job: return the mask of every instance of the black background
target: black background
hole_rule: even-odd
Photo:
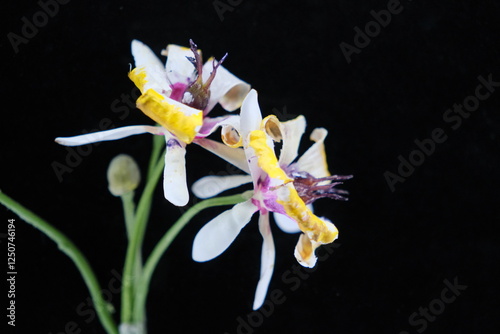
[[[70,136],[97,129],[102,119],[110,119],[114,127],[153,123],[137,109],[125,108],[128,114],[113,111],[112,104],[124,106],[120,95],[132,93],[134,85],[126,76],[131,62],[130,43],[134,37],[149,45],[157,54],[169,43],[186,45],[191,37],[205,53],[219,58],[228,51],[225,67],[257,89],[263,114],[277,113],[284,120],[303,113],[308,119],[307,134],[319,125],[328,128],[327,151],[331,172],[356,176],[343,187],[351,192],[349,203],[320,200],[314,205],[319,215],[329,217],[340,230],[339,247],[292,291],[293,285],[281,276],[297,264],[292,252],[298,235],[287,235],[272,225],[277,249],[275,272],[269,290],[282,290],[286,300],[252,329],[256,333],[415,333],[424,329],[422,316],[418,325],[409,324],[410,316],[440,299],[447,279],[468,287],[432,321],[427,321],[426,333],[497,333],[500,316],[498,277],[500,254],[498,228],[500,221],[498,186],[500,87],[454,130],[442,117],[448,109],[474,94],[480,76],[500,81],[500,32],[498,22],[500,6],[496,1],[402,1],[403,10],[347,63],[339,43],[354,44],[355,25],[363,29],[373,18],[369,11],[387,9],[387,1],[288,1],[241,1],[219,16],[212,1],[70,2],[60,6],[58,13],[16,52],[6,36],[10,32],[21,34],[23,16],[30,20],[41,8],[35,1],[11,1],[4,5],[2,52],[1,189],[67,233],[90,260],[104,288],[113,279],[113,270],[121,272],[126,244],[120,201],[108,193],[105,174],[110,159],[121,152],[131,154],[145,171],[152,137],[143,135],[98,145],[60,183],[52,167],[54,161],[65,164],[67,149],[52,142],[56,136]],[[164,256],[154,276],[148,302],[148,333],[238,333],[238,318],[248,319],[258,278],[261,239],[255,221],[248,225],[229,249],[213,261],[196,264],[190,257],[193,238],[203,224],[220,212],[222,208],[203,211],[182,232]],[[76,310],[90,295],[73,263],[45,236],[2,207],[1,220],[16,218],[17,279],[16,286],[16,333],[65,333],[65,325],[74,321],[82,333],[104,333],[99,321]],[[414,141],[428,139],[435,128],[442,128],[447,137],[392,193],[383,175],[387,171],[397,173],[400,155],[406,159],[417,147]],[[162,234],[182,212],[165,201],[158,186],[143,252],[148,253]],[[189,184],[205,175],[228,171],[228,165],[192,144],[187,154]],[[119,294],[113,294],[111,301],[119,311]],[[2,238],[2,252],[6,253],[6,239]],[[217,106],[212,115],[224,112]],[[309,145],[306,134],[302,149]]]

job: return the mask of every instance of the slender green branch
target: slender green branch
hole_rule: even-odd
[[[134,191],[127,193],[120,196],[122,202],[126,228],[129,242],[131,240],[135,222],[135,204],[133,200],[134,196]],[[143,267],[142,258],[142,249],[137,249],[136,257],[134,265],[134,277],[140,277],[142,273],[142,265]],[[133,290],[135,294],[135,284],[133,284]]]
[[[127,233],[128,239],[130,240],[133,229],[133,227],[135,219],[135,205],[133,201],[134,194],[135,192],[131,191],[133,192],[126,193],[120,196],[122,203]]]
[[[175,238],[191,219],[202,210],[210,207],[237,204],[249,198],[247,193],[242,194],[212,198],[199,202],[183,214],[171,227],[160,240],[153,250],[145,264],[139,284],[136,285],[136,294],[134,302],[134,316],[136,321],[140,323],[145,307],[146,299],[149,288],[150,281],[153,273],[160,259]]]
[[[150,159],[147,177],[149,179],[151,176],[158,161],[160,157],[160,154],[164,145],[165,145],[165,140],[164,136],[156,135],[154,137],[153,135],[153,140],[152,151]]]
[[[61,251],[65,253],[75,264],[80,272],[90,292],[94,304],[100,320],[107,333],[112,334],[118,334],[117,326],[114,322],[101,293],[101,288],[97,279],[89,263],[81,252],[64,234],[47,222],[5,194],[0,191],[0,203],[11,210],[18,215],[21,219],[35,227],[44,233],[56,243]]]
[[[134,226],[132,234],[128,245],[125,262],[122,286],[122,299],[121,324],[127,324],[132,323],[133,308],[134,302],[134,284],[139,278],[134,276],[134,271],[136,259],[136,255],[142,248],[143,241],[146,227],[149,216],[151,206],[152,196],[164,168],[164,160],[159,158],[148,179],[136,211]]]

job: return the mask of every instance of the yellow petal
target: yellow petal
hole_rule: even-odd
[[[139,89],[143,94],[144,92],[144,86],[145,86],[147,82],[146,77],[146,71],[142,68],[134,68],[128,75],[129,77]]]
[[[203,122],[203,111],[192,108],[181,103],[167,98],[152,89],[149,89],[137,99],[137,107],[149,117],[165,128],[183,142],[188,144],[192,142]]]
[[[282,205],[287,215],[298,223],[299,227],[311,241],[321,244],[327,244],[332,242],[338,237],[338,230],[333,224],[320,218],[313,214],[300,197],[291,183],[290,183],[283,186],[278,189],[278,197],[277,202]]]
[[[261,130],[255,130],[250,132],[249,139],[249,146],[252,147],[258,159],[258,166],[266,173],[272,178],[276,179],[280,179],[286,183],[293,181],[293,179],[289,178],[285,172],[280,167],[278,161],[274,152],[271,148],[267,143],[267,138],[265,132]]]

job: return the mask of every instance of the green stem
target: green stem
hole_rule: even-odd
[[[131,324],[133,320],[132,315],[133,315],[134,295],[134,280],[136,283],[139,277],[134,277],[134,272],[136,255],[142,247],[146,226],[150,211],[153,192],[159,180],[164,168],[164,160],[160,158],[152,170],[145,187],[137,208],[133,230],[128,246],[126,255],[122,285],[122,297],[121,324]]]
[[[141,318],[144,313],[145,305],[150,282],[153,273],[160,259],[175,238],[188,222],[197,214],[201,211],[210,207],[236,204],[248,199],[247,193],[242,194],[212,198],[200,202],[193,206],[180,217],[165,234],[160,240],[153,250],[146,262],[140,281],[136,287],[136,294],[134,304],[134,317],[137,322],[142,322]]]
[[[61,251],[65,253],[75,264],[80,272],[90,292],[94,304],[100,320],[107,333],[112,334],[118,334],[118,330],[116,325],[113,320],[111,315],[101,293],[101,288],[97,279],[89,263],[81,252],[64,234],[47,222],[5,194],[0,191],[0,203],[11,210],[26,222],[37,228],[44,233],[56,243]]]
[[[153,137],[153,142],[152,151],[150,159],[147,178],[149,179],[154,171],[154,167],[158,161],[160,157],[160,154],[162,149],[165,144],[165,140],[164,136],[156,135],[154,136]]]
[[[133,229],[133,227],[135,219],[135,205],[133,201],[134,193],[134,191],[127,193],[120,196],[120,197],[122,201],[124,216],[128,239],[130,240]]]
[[[121,196],[124,214],[126,229],[129,242],[131,240],[135,222],[135,204],[133,200],[134,196],[134,192],[132,191]],[[134,277],[139,277],[142,273],[142,250],[137,248],[136,258],[134,264]],[[132,288],[135,292],[135,284],[133,284]]]

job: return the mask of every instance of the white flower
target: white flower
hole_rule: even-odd
[[[303,231],[295,250],[295,256],[300,264],[307,267],[313,267],[316,262],[315,249],[321,245],[333,242],[338,237],[338,231],[328,219],[316,217],[308,205],[318,198],[327,197],[346,200],[342,195],[347,192],[333,188],[340,182],[331,183],[332,180],[344,180],[352,176],[329,176],[323,142],[327,133],[325,129],[316,129],[310,138],[316,142],[295,163],[300,139],[305,129],[305,120],[302,115],[288,122],[280,123],[275,116],[268,116],[263,121],[258,104],[256,91],[252,90],[243,103],[241,110],[241,127],[238,131],[241,135],[245,157],[249,167],[250,176],[209,176],[193,184],[193,192],[204,197],[209,197],[225,190],[252,181],[254,190],[252,198],[235,206],[219,215],[208,223],[198,232],[193,245],[193,259],[200,262],[210,260],[216,257],[229,247],[244,226],[248,223],[255,212],[259,211],[259,229],[263,238],[260,279],[257,286],[253,307],[257,309],[263,304],[274,268],[275,250],[269,222],[269,212],[273,212],[276,221],[282,230],[290,233]],[[273,141],[282,141],[282,147],[278,161],[275,155]]]
[[[250,89],[249,85],[236,77],[220,65],[225,57],[218,63],[212,58],[202,66],[201,59],[201,52],[191,40],[191,49],[169,44],[162,54],[168,56],[165,67],[148,46],[134,39],[131,46],[136,68],[128,74],[143,94],[137,99],[137,107],[160,126],[137,125],[125,127],[73,137],[56,138],[57,143],[68,146],[77,146],[96,142],[114,140],[134,135],[146,133],[164,136],[167,144],[167,152],[165,157],[164,186],[165,199],[178,206],[184,206],[190,200],[186,182],[185,155],[185,146],[193,142],[206,148],[216,154],[228,151],[215,142],[204,138],[214,132],[218,127],[222,127],[223,140],[229,145],[237,145],[231,135],[233,128],[239,125],[239,116],[230,115],[212,118],[206,116],[218,102],[226,111],[233,111],[239,108],[244,98]]]

